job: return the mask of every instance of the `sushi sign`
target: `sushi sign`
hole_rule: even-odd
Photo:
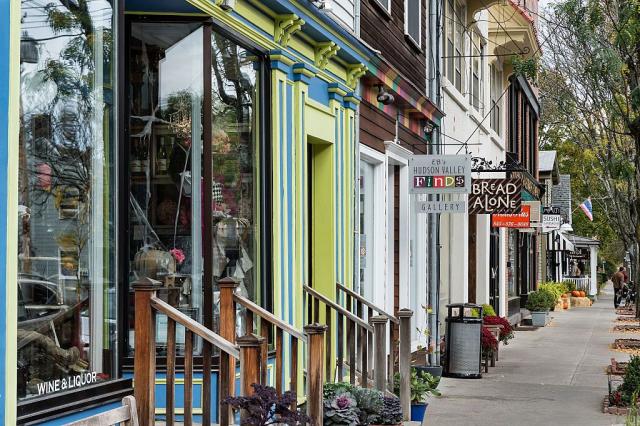
[[[410,194],[461,194],[470,193],[471,189],[471,157],[463,155],[414,155],[409,160]]]

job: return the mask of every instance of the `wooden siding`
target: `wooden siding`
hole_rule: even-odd
[[[366,102],[362,102],[360,108],[360,142],[369,147],[383,153],[385,152],[384,141],[392,141],[395,137],[395,121],[385,113],[374,106]]]
[[[361,20],[360,24],[361,38],[367,43],[376,49],[381,51],[383,57],[393,65],[406,79],[410,81],[420,89],[426,92],[426,38],[427,30],[426,25],[427,19],[426,0],[421,0],[422,11],[421,28],[421,48],[419,49],[405,37],[405,26],[404,22],[405,8],[405,0],[392,0],[390,16],[376,0],[361,0]]]
[[[384,153],[385,149],[384,142],[395,140],[395,120],[384,112],[367,102],[362,102],[360,106],[360,142],[365,145],[380,152]],[[416,154],[427,154],[427,149],[426,140],[422,139],[401,124],[398,127],[400,145]]]

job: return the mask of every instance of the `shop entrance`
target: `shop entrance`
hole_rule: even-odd
[[[493,307],[496,313],[500,313],[500,243],[500,235],[499,228],[492,228],[490,230],[490,245],[489,264],[490,268],[489,271],[489,282],[490,286],[489,291],[490,292],[489,297],[491,306]]]
[[[309,285],[313,288],[330,297],[335,298],[335,266],[334,261],[335,255],[334,216],[333,145],[309,136],[309,143],[307,147],[307,194],[308,200],[307,221],[309,225],[308,246],[308,257]]]

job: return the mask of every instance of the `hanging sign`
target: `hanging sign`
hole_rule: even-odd
[[[562,224],[562,215],[557,215],[543,214],[542,218],[542,222],[543,232],[549,232],[555,230],[559,230]]]
[[[530,228],[530,211],[531,207],[528,205],[521,205],[521,212],[517,214],[494,214],[491,216],[492,220],[492,227],[501,228]]]
[[[520,212],[521,204],[521,180],[509,178],[510,179],[474,179],[472,183],[472,189],[469,198],[469,214],[516,214]]]
[[[542,209],[542,233],[548,233],[552,231],[559,230],[563,222],[561,211],[560,207],[554,206],[544,206]]]
[[[422,202],[416,202],[416,213],[445,213],[466,213],[466,201],[426,201]]]
[[[464,193],[468,194],[471,190],[471,157],[462,155],[414,155],[409,160],[410,194],[441,194]]]

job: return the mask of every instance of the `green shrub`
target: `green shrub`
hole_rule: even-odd
[[[624,375],[623,383],[616,389],[620,392],[622,401],[626,407],[632,403],[633,396],[640,388],[640,356],[631,356]]]
[[[565,293],[567,292],[571,292],[576,290],[576,284],[570,281],[565,281],[561,284],[564,284],[567,290]]]
[[[562,295],[568,292],[567,286],[563,283],[548,282],[546,283],[542,283],[539,287],[538,291],[546,291],[552,293],[554,296],[556,301],[561,298]]]
[[[539,291],[535,291],[528,294],[527,302],[526,307],[529,311],[536,312],[547,311],[554,307],[556,303],[556,299],[552,292],[540,290]]]
[[[497,316],[495,311],[493,307],[491,305],[487,304],[483,304],[482,306],[483,310],[483,316]]]

